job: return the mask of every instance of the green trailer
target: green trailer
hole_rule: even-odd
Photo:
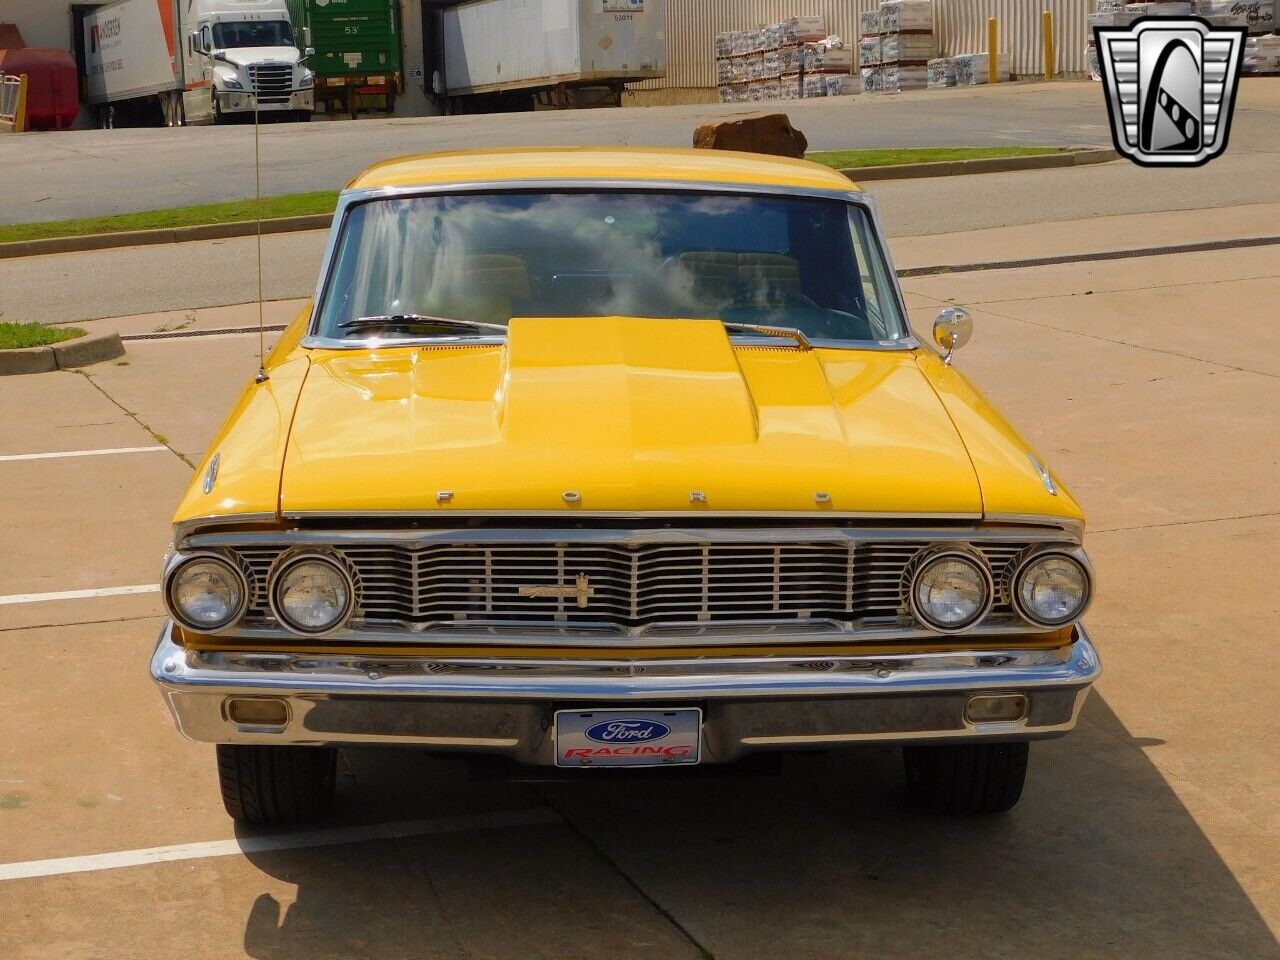
[[[316,110],[326,112],[347,112],[354,118],[361,108],[393,110],[396,96],[403,91],[400,18],[398,0],[287,0],[292,22],[299,35],[305,27],[316,53],[307,63],[316,75],[315,94]]]

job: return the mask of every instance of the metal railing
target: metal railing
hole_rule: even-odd
[[[0,131],[8,130],[17,133],[25,132],[26,124],[28,76],[23,74],[19,76],[3,76],[0,80]]]

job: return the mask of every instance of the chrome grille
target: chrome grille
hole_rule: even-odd
[[[451,626],[602,626],[628,628],[726,623],[798,623],[827,620],[893,623],[905,615],[906,577],[912,558],[935,541],[910,539],[861,542],[842,540],[775,543],[641,543],[560,542],[419,545],[390,543],[343,544],[334,551],[350,565],[358,585],[358,618],[354,627],[412,631]],[[273,564],[285,547],[237,547],[253,582],[249,618],[270,619],[265,587]],[[997,587],[993,616],[1011,613],[1003,588],[1004,571],[1030,541],[974,544],[988,558]],[[578,574],[586,575],[592,594],[584,607],[571,595],[553,597],[521,595],[521,587],[573,587]]]
[[[287,103],[292,92],[293,72],[292,65],[285,63],[265,63],[250,65],[248,69],[252,88],[258,95],[259,104],[270,104]]]

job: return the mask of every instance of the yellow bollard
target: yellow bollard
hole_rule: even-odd
[[[1044,51],[1044,76],[1046,80],[1052,80],[1056,72],[1056,64],[1053,29],[1053,13],[1046,9],[1042,14],[1042,27]]]
[[[993,84],[998,82],[998,61],[997,57],[998,45],[998,29],[996,17],[992,17],[987,20],[988,50],[989,63],[988,68],[988,82]]]

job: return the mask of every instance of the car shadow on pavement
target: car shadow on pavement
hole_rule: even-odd
[[[387,750],[345,753],[338,818],[401,820],[550,805],[566,822],[314,849],[247,854],[257,868],[298,888],[289,906],[263,893],[251,907],[244,935],[245,952],[260,960],[298,960],[330,956],[657,957],[776,958],[895,957],[1005,957],[1183,960],[1280,958],[1280,945],[1230,869],[1143,751],[1159,741],[1134,741],[1100,696],[1092,695],[1075,735],[1033,746],[1030,778],[1021,804],[1007,815],[975,819],[931,817],[904,808],[899,751],[878,747],[787,757],[778,767],[689,770],[688,775],[523,782],[475,775],[469,762]]]

